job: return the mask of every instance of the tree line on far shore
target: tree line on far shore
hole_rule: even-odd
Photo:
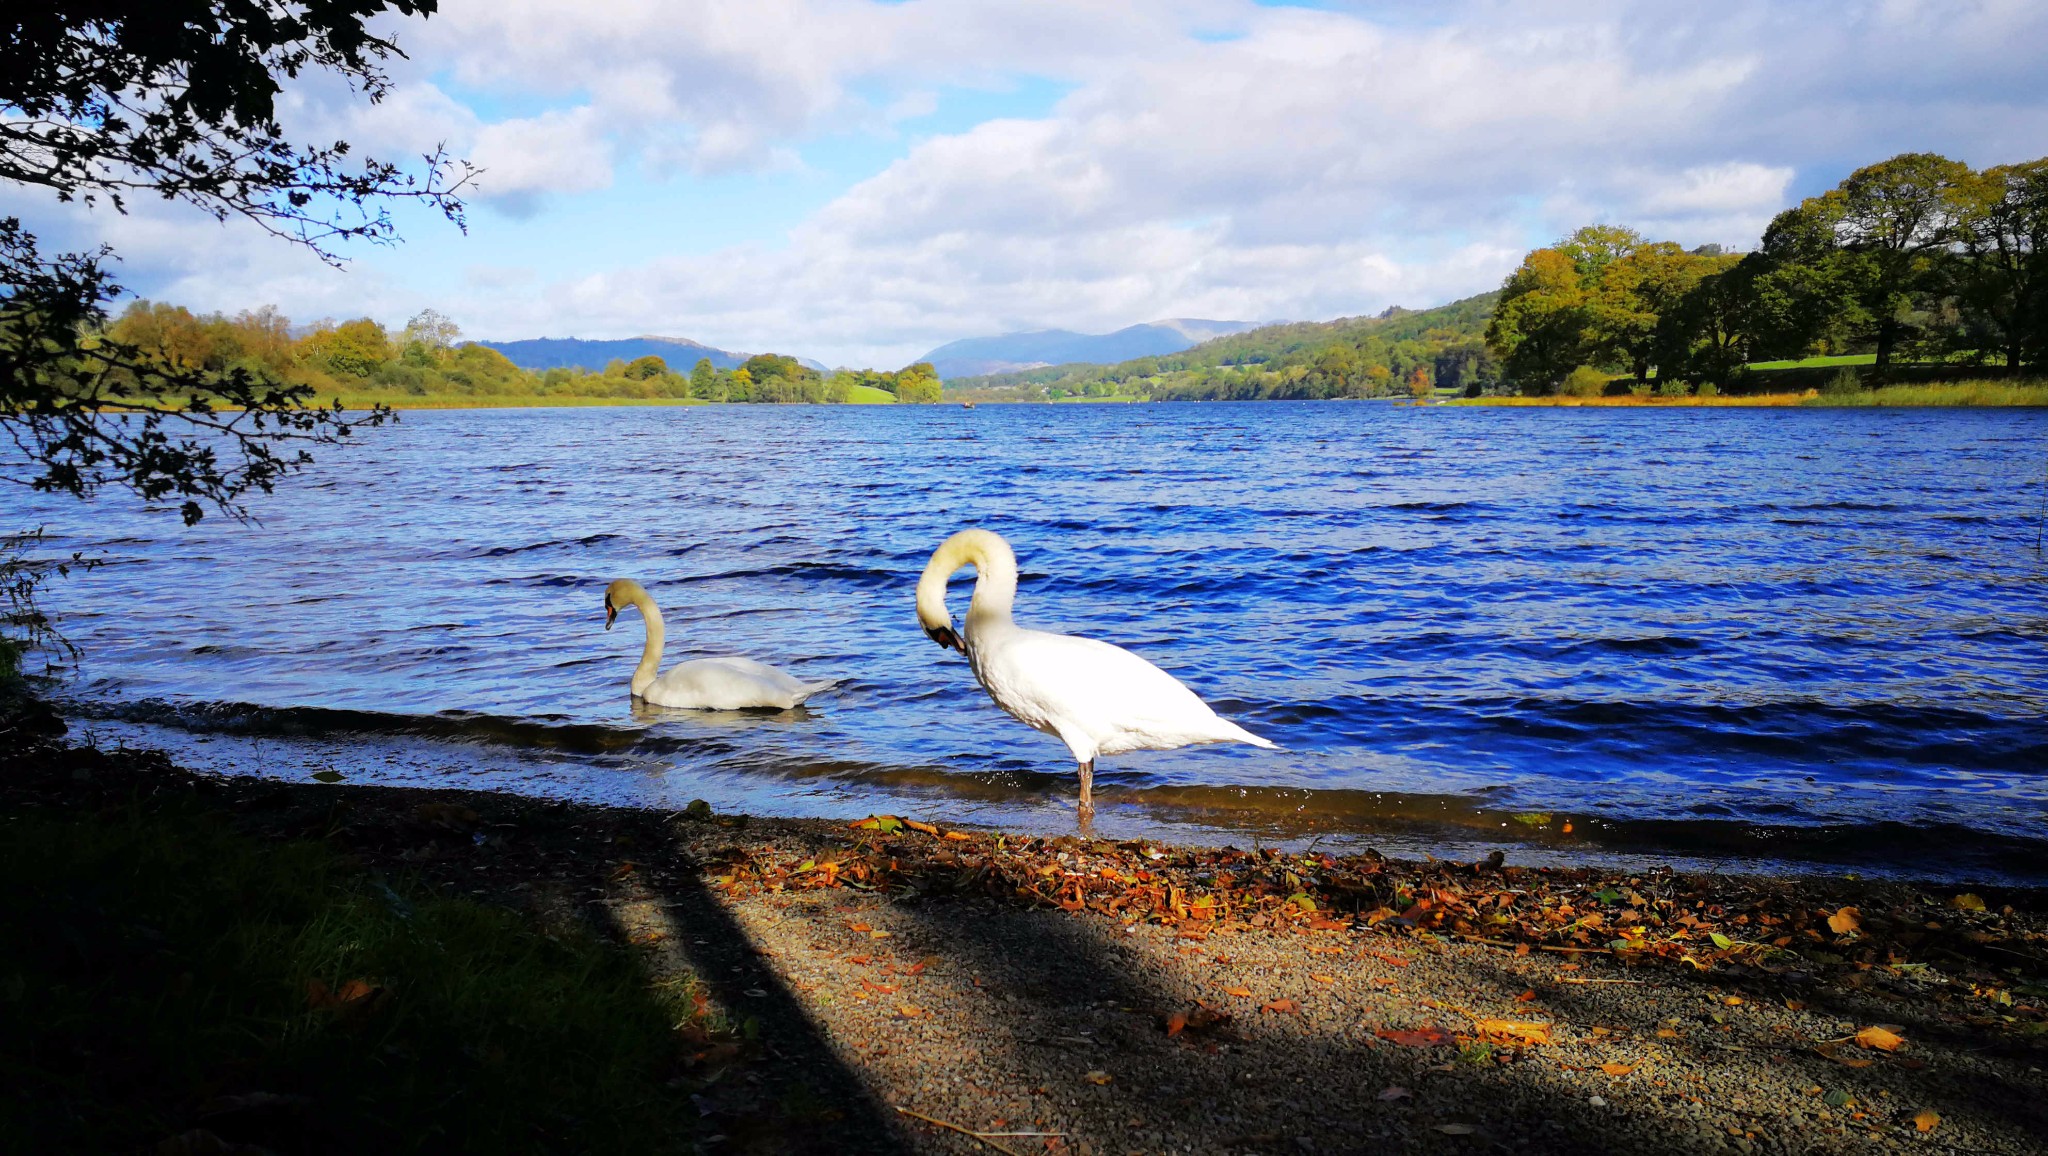
[[[1754,251],[1735,255],[1712,245],[1688,249],[1614,225],[1588,225],[1551,246],[1532,251],[1506,280],[1485,337],[1506,382],[1528,394],[1598,391],[1611,372],[1632,375],[1641,388],[1656,378],[1663,393],[1738,382],[1753,362],[1855,353],[1875,355],[1870,374],[1881,382],[1902,362],[1937,363],[2017,374],[2048,362],[2048,158],[1982,170],[1935,154],[1911,152],[1859,169],[1833,188],[1777,215]]]
[[[396,334],[368,317],[334,324],[326,320],[298,330],[272,306],[236,314],[197,314],[181,306],[139,299],[106,326],[106,338],[168,366],[213,373],[242,372],[285,385],[310,387],[316,395],[370,398],[402,405],[408,397],[686,399],[722,402],[847,402],[860,386],[880,390],[903,402],[936,402],[940,383],[931,365],[921,362],[897,371],[841,370],[823,373],[785,355],[760,354],[733,368],[716,367],[706,358],[684,371],[655,356],[613,361],[597,372],[558,367],[536,372],[520,368],[494,349],[461,340],[458,326],[435,310],[422,311]]]

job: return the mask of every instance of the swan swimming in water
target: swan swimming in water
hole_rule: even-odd
[[[808,684],[779,669],[744,657],[717,657],[684,662],[656,676],[666,637],[661,611],[646,590],[634,580],[622,579],[611,582],[605,593],[606,630],[611,628],[621,608],[635,605],[641,610],[647,633],[642,658],[631,677],[631,694],[651,705],[686,709],[731,710],[767,708],[789,709],[836,684],[833,680]]]
[[[1102,641],[1021,628],[1013,621],[1012,608],[1018,575],[1014,553],[1003,537],[974,528],[954,534],[936,550],[918,582],[916,603],[920,624],[932,641],[965,653],[979,682],[996,704],[1019,721],[1063,740],[1079,764],[1081,813],[1091,813],[1093,765],[1096,757],[1143,749],[1162,750],[1203,743],[1240,742],[1275,750],[1277,745],[1223,719],[1183,684],[1139,656]],[[962,629],[956,632],[944,597],[949,576],[968,564],[977,568],[977,580]]]

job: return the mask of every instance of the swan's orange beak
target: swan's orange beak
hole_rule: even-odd
[[[612,627],[617,615],[617,610],[608,601],[605,606],[605,629],[609,631]]]

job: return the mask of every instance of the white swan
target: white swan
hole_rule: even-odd
[[[666,631],[660,610],[646,590],[634,580],[622,579],[611,582],[605,593],[606,630],[611,629],[619,610],[628,605],[640,608],[647,631],[642,657],[632,676],[630,686],[632,695],[656,706],[693,709],[724,710],[795,707],[809,697],[835,685],[834,681],[807,683],[779,669],[744,657],[717,657],[684,662],[657,676]]]
[[[970,529],[954,534],[936,550],[917,584],[917,618],[928,637],[967,656],[978,680],[996,704],[1019,721],[1063,740],[1079,765],[1081,812],[1091,813],[1093,764],[1098,756],[1144,749],[1163,750],[1199,743],[1242,742],[1273,750],[1277,745],[1223,719],[1182,683],[1137,655],[1097,640],[1019,628],[1011,616],[1018,575],[1014,553],[1002,537],[987,531]],[[955,632],[944,597],[949,576],[968,564],[976,567],[978,577],[961,632]]]

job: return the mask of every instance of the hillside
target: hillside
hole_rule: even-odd
[[[1218,337],[1181,351],[1128,358],[1113,363],[1075,362],[948,380],[947,396],[1026,401],[1112,396],[1139,396],[1159,400],[1372,397],[1408,392],[1418,370],[1431,388],[1465,391],[1498,380],[1498,364],[1484,346],[1483,333],[1500,294],[1489,292],[1427,310],[1391,309],[1373,316],[1268,325]]]
[[[701,359],[709,358],[714,368],[732,370],[746,361],[750,354],[723,350],[687,339],[649,335],[626,339],[600,340],[540,338],[498,342],[484,341],[475,343],[497,351],[520,368],[535,371],[561,367],[599,372],[614,359],[629,362],[648,355],[660,357],[674,371],[687,373]],[[816,370],[825,367],[801,358],[799,362]]]
[[[936,348],[919,360],[931,362],[944,380],[1074,362],[1105,363],[1182,351],[1208,339],[1253,329],[1257,323],[1198,319],[1170,319],[1131,326],[1106,334],[1085,334],[1067,330],[1051,329],[963,339]]]

